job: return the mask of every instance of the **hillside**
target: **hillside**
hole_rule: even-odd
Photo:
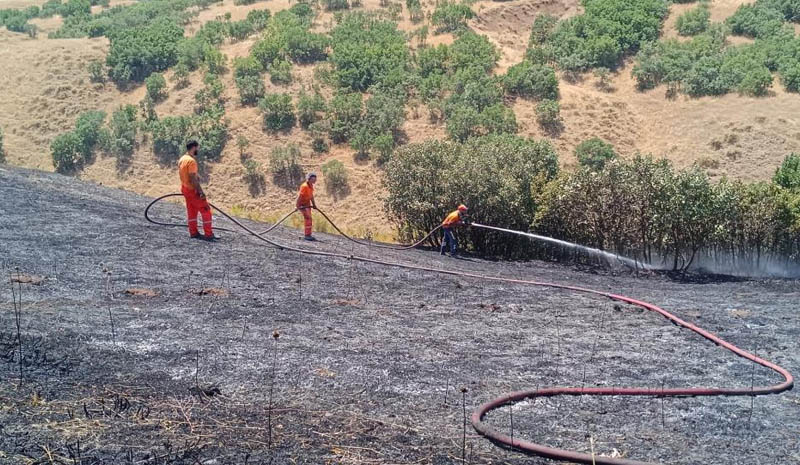
[[[587,294],[382,266],[339,258],[317,257],[269,247],[251,237],[227,232],[217,244],[189,240],[184,229],[150,226],[140,215],[150,198],[49,173],[0,166],[0,195],[5,201],[0,223],[2,285],[0,330],[0,464],[67,463],[121,464],[165,463],[170,465],[272,463],[321,464],[459,464],[463,453],[475,465],[556,463],[503,450],[476,434],[463,419],[480,404],[508,391],[561,386],[666,388],[695,386],[747,387],[775,384],[780,378],[642,309]],[[797,391],[755,398],[556,397],[520,403],[488,415],[487,422],[506,432],[512,412],[514,437],[603,456],[681,465],[747,463],[792,464],[798,460],[797,431],[800,426],[800,399]],[[317,244],[300,243],[297,232],[280,227],[267,236],[278,243],[433,268],[575,285],[622,293],[654,303],[796,373],[800,364],[795,348],[798,335],[797,281],[700,278],[676,282],[667,276],[573,268],[544,262],[510,262],[444,258],[429,250],[387,251],[348,243],[340,236],[321,234]],[[165,203],[154,212],[158,219],[181,220],[183,208]],[[245,222],[259,231],[267,225]]]
[[[750,181],[768,179],[788,153],[800,150],[800,121],[796,110],[800,102],[797,94],[786,92],[776,78],[768,97],[746,97],[733,93],[713,97],[665,96],[664,86],[641,92],[631,74],[633,63],[631,58],[611,74],[608,89],[599,89],[591,72],[584,73],[574,82],[559,76],[562,129],[556,134],[542,129],[536,121],[535,102],[520,98],[508,102],[516,117],[519,135],[551,140],[558,151],[562,167],[575,167],[574,148],[582,141],[595,136],[612,143],[623,157],[641,152],[668,158],[681,167],[698,163],[716,177],[726,176]],[[52,170],[49,146],[57,134],[71,129],[78,114],[87,110],[104,110],[109,114],[122,104],[138,104],[146,93],[143,86],[120,92],[112,83],[92,84],[86,66],[91,60],[102,60],[109,49],[107,38],[47,39],[47,34],[61,27],[60,17],[31,20],[40,29],[37,39],[0,29],[0,95],[0,126],[4,131],[8,163],[19,166]],[[225,86],[225,116],[230,120],[228,143],[219,162],[208,163],[208,193],[219,204],[268,219],[285,211],[295,193],[275,186],[267,175],[265,187],[254,194],[243,179],[244,171],[235,142],[240,135],[250,140],[249,155],[265,169],[269,164],[269,152],[276,146],[297,142],[301,149],[303,170],[318,170],[321,164],[333,159],[343,162],[351,178],[350,194],[338,199],[321,194],[320,201],[351,231],[360,234],[392,235],[394,227],[384,219],[380,168],[354,159],[354,150],[347,144],[334,144],[328,154],[313,155],[310,134],[296,126],[288,133],[269,133],[262,130],[259,109],[240,105],[231,67],[220,76]],[[524,57],[533,20],[543,12],[564,18],[583,12],[576,1],[514,0],[507,2],[479,1],[471,6],[477,16],[468,23],[473,30],[488,37],[499,49],[501,55],[494,73],[500,75]],[[120,173],[113,158],[100,156],[79,174],[81,178],[153,196],[176,191],[175,170],[155,163],[151,143],[141,137],[129,168]],[[424,105],[406,108],[402,144],[447,137],[443,121],[431,121]],[[206,22],[229,13],[233,21],[244,19],[250,11],[266,8],[275,13],[292,5],[280,0],[237,6],[226,0],[201,11],[186,29],[190,35]],[[155,107],[158,116],[190,114],[195,93],[203,87],[201,72],[190,75],[190,85],[182,90],[173,89],[171,70],[165,74],[170,85],[169,97]],[[319,84],[314,71],[320,64],[294,65],[292,84],[276,85],[265,79],[266,92],[287,92],[294,96]],[[230,60],[248,55],[258,36],[235,42],[226,41],[219,48]],[[744,0],[717,0],[710,5],[712,22],[729,17]],[[673,4],[662,30],[662,37],[676,37],[674,26],[677,16],[695,5]],[[318,11],[312,30],[329,31],[335,21],[331,12]],[[410,22],[405,6],[397,28],[408,33],[421,26]],[[432,29],[427,44],[452,43],[452,33],[434,35]],[[362,9],[376,11],[382,9],[380,0],[365,0]],[[4,7],[21,8],[38,2],[20,0],[4,3]],[[435,9],[434,2],[424,2],[422,8],[428,15]],[[322,92],[329,98],[333,90],[323,85]],[[410,40],[411,49],[419,47],[417,40]],[[732,37],[733,41],[744,43],[749,39]]]

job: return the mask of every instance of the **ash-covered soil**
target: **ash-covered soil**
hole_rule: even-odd
[[[0,167],[0,248],[3,277],[0,326],[0,464],[459,464],[463,453],[470,464],[554,464],[497,448],[467,427],[463,444],[464,412],[507,391],[548,386],[746,386],[778,383],[781,379],[652,314],[600,298],[549,289],[486,282],[315,257],[270,248],[248,236],[226,233],[219,244],[188,240],[186,230],[148,225],[141,216],[148,198],[51,174]],[[800,464],[800,396],[795,392],[756,398],[557,398],[516,405],[513,410],[514,435],[554,446],[669,464]],[[586,269],[539,262],[517,263],[449,259],[430,251],[394,252],[354,245],[336,236],[322,236],[319,244],[300,243],[298,231],[278,228],[272,235],[277,241],[314,248],[493,275],[568,283],[621,293],[652,302],[794,372],[800,372],[798,281],[695,277],[690,280]],[[10,281],[21,280],[20,325],[22,364]],[[499,428],[511,428],[511,409],[493,412],[487,419]],[[156,211],[160,218],[183,219],[183,206],[169,203]]]

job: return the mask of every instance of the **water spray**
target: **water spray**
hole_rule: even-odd
[[[617,261],[625,265],[635,268],[642,268],[648,270],[652,270],[659,269],[651,265],[609,252],[549,237],[536,234],[480,224],[478,223],[470,223],[470,226],[480,228],[518,235],[558,245],[566,248],[580,251],[589,255],[599,256],[604,258],[609,261]]]

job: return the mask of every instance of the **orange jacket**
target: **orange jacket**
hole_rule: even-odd
[[[198,174],[198,167],[197,163],[194,158],[187,154],[185,154],[180,158],[178,163],[179,171],[179,175],[181,182],[182,186],[194,189],[194,187],[190,179],[190,174]]]
[[[447,215],[441,226],[447,228],[457,225],[461,223],[461,219],[460,212],[456,210]]]
[[[314,193],[313,185],[309,184],[306,180],[300,187],[298,198],[298,207],[308,207],[312,206],[312,202]]]

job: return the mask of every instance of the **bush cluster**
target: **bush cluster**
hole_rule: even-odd
[[[537,201],[531,193],[539,191],[545,183],[557,174],[557,155],[549,142],[538,142],[510,135],[476,137],[463,144],[454,142],[432,141],[404,146],[395,152],[383,175],[388,193],[384,203],[387,214],[400,225],[401,236],[405,239],[418,239],[440,224],[445,215],[461,203],[469,205],[471,217],[483,223],[524,230],[539,208]],[[468,247],[481,253],[511,257],[523,257],[526,249],[524,241],[476,229],[465,229],[460,238]]]
[[[260,62],[252,57],[242,57],[234,59],[234,79],[239,91],[240,101],[243,105],[254,105],[265,95],[265,87],[262,76],[263,70]]]
[[[120,31],[112,36],[109,52],[106,59],[111,79],[119,85],[125,85],[131,82],[141,82],[152,73],[166,70],[178,62],[178,46],[183,40],[183,29],[171,20],[165,19],[160,19],[147,26],[137,27]]]
[[[676,22],[676,28],[680,36],[693,36],[706,31],[710,24],[710,11],[707,4],[703,3],[695,8],[690,10],[679,16]]]
[[[152,133],[153,149],[159,162],[163,165],[173,165],[184,151],[186,142],[190,140],[197,140],[199,144],[198,161],[218,161],[226,144],[228,135],[228,122],[219,115],[209,114],[202,114],[198,115],[168,116],[151,123],[150,128]]]
[[[251,56],[260,62],[265,70],[270,70],[275,62],[284,62],[290,60],[299,63],[310,63],[326,59],[329,42],[327,37],[323,34],[314,33],[309,31],[313,12],[305,3],[299,3],[287,10],[281,11],[269,20],[262,39],[251,48]]]
[[[275,131],[287,131],[294,127],[296,120],[295,109],[290,94],[268,94],[259,102],[259,108],[263,115],[263,125],[266,130]]]
[[[431,17],[431,23],[437,27],[437,32],[454,32],[467,28],[467,20],[474,18],[475,14],[467,4],[445,1],[437,5]]]
[[[330,60],[335,67],[335,78],[339,85],[357,91],[364,91],[377,84],[389,85],[396,84],[404,79],[407,69],[409,58],[408,47],[403,33],[397,30],[395,23],[380,20],[361,12],[346,14],[331,32],[331,43],[332,49]]]
[[[624,54],[637,51],[642,44],[656,40],[659,35],[662,22],[668,12],[667,2],[663,0],[587,0],[583,2],[585,13],[556,23],[552,16],[541,16],[535,21],[530,40],[529,58],[537,57],[533,61],[555,61],[561,69],[575,71],[598,67],[615,68]]]
[[[72,173],[82,168],[93,161],[95,149],[100,141],[107,138],[105,134],[103,125],[106,118],[105,112],[99,111],[87,111],[78,116],[73,130],[59,135],[51,142],[51,155],[54,167],[58,173]]]
[[[541,100],[546,99],[556,100],[559,96],[558,80],[553,69],[546,65],[533,63],[526,59],[520,63],[509,68],[506,74],[503,78],[503,86],[508,94]]]
[[[697,168],[677,170],[666,161],[639,155],[628,161],[615,158],[608,159],[602,168],[583,166],[574,171],[558,172],[557,158],[550,144],[507,135],[475,138],[465,143],[431,141],[406,146],[396,152],[384,174],[388,194],[384,202],[387,213],[399,226],[403,239],[419,238],[438,225],[443,217],[456,205],[463,202],[470,207],[470,220],[523,231],[529,230],[555,238],[613,252],[678,270],[688,269],[700,255],[712,257],[717,254],[736,260],[757,262],[767,256],[779,256],[791,262],[800,256],[800,155],[787,157],[772,183],[712,182],[705,172]],[[460,231],[466,246],[481,254],[509,257],[565,258],[571,251],[472,228]]]
[[[134,152],[137,133],[137,117],[136,119],[137,108],[133,105],[125,105],[112,113],[111,119],[109,124],[110,128],[109,150],[117,159],[118,168],[122,168],[128,165]]]
[[[664,264],[675,270],[684,270],[690,267],[699,255],[723,254],[735,260],[758,262],[764,255],[773,254],[795,259],[800,252],[797,218],[790,209],[797,196],[775,184],[759,183],[748,184],[723,180],[717,183],[710,181],[706,173],[697,168],[676,171],[667,161],[638,156],[631,161],[613,160],[602,170],[580,169],[573,173],[564,173],[549,185],[540,197],[542,206],[532,223],[533,229],[543,234],[605,250],[609,250],[649,262]]]

